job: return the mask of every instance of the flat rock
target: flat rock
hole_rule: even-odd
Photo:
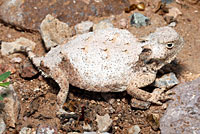
[[[161,88],[168,88],[168,89],[178,84],[179,84],[179,83],[178,79],[177,79],[175,74],[173,73],[170,73],[166,74],[161,77],[156,79],[154,85],[155,86]]]
[[[169,105],[166,111],[160,121],[160,127],[161,133],[166,134],[199,134],[200,132],[200,88],[199,84],[200,82],[200,78],[197,79],[190,82],[184,83],[172,89],[175,93],[174,97],[173,95],[174,101],[170,101]]]
[[[51,15],[49,13],[42,22],[40,26],[40,32],[45,43],[45,46],[48,51],[51,47],[52,47],[66,43],[70,37],[71,37],[73,33],[72,34],[72,29],[65,23],[60,21]]]
[[[123,12],[124,8],[130,5],[128,0],[104,0],[100,1],[90,0],[73,0],[57,1],[53,0],[43,1],[17,0],[1,0],[0,5],[0,19],[7,23],[9,23],[17,26],[20,27],[28,29],[37,30],[39,29],[40,24],[47,14],[55,14],[55,15],[59,20],[63,21],[71,26],[76,24],[82,21],[88,20],[89,15],[90,16],[94,16],[98,17],[103,16],[107,16],[111,14],[119,14]]]

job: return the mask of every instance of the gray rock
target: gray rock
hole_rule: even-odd
[[[155,81],[154,86],[161,88],[168,88],[168,89],[178,84],[179,84],[179,82],[174,73],[170,73],[165,75],[164,74],[161,78],[157,78]]]
[[[9,55],[7,54],[12,53],[16,51],[16,50],[20,50],[20,47],[28,47],[32,49],[33,51],[36,45],[33,41],[30,40],[23,37],[21,37],[17,39],[13,42],[2,42],[1,47],[1,54],[4,55]]]
[[[66,43],[68,40],[72,35],[73,34],[71,29],[68,25],[68,24],[65,23],[60,21],[54,17],[49,14],[48,14],[42,22],[40,26],[40,30],[43,40],[44,40],[46,49],[48,50],[52,47]]]
[[[136,13],[138,12],[134,13],[131,17],[131,20],[130,21],[131,25],[136,27],[139,28],[139,27],[144,26],[150,25],[150,19],[142,14],[140,13]]]
[[[114,27],[110,20],[108,19],[106,19],[99,22],[99,23],[94,25],[93,27],[93,31],[101,29],[112,28]]]
[[[7,23],[15,25],[19,27],[20,27],[33,30],[39,30],[39,27],[42,21],[45,17],[46,15],[50,13],[55,15],[59,17],[59,19],[66,23],[67,23],[71,26],[81,22],[81,21],[88,20],[89,17],[92,16],[98,17],[107,16],[114,14],[114,15],[122,13],[124,10],[124,8],[130,5],[128,0],[106,0],[102,1],[98,0],[99,2],[85,0],[64,0],[60,1],[50,0],[42,2],[41,1],[19,0],[1,0],[0,3],[0,19],[6,22]]]
[[[0,87],[0,94],[4,96],[3,102],[4,104],[2,115],[0,115],[1,116],[3,116],[7,127],[10,127],[15,128],[16,123],[17,123],[19,111],[20,111],[20,104],[18,100],[16,92],[15,92],[13,87],[11,84],[10,86],[6,88]]]
[[[6,125],[4,121],[2,116],[0,116],[0,134],[4,134],[3,133],[6,129]]]
[[[131,127],[128,129],[128,134],[139,134],[141,130],[139,126],[137,125],[135,125]]]
[[[174,100],[175,101],[170,101],[169,105],[165,113],[161,119],[160,121],[160,125],[161,133],[166,134],[200,134],[200,85],[199,87],[200,82],[200,78],[197,79],[190,82],[184,83],[172,89],[176,94],[173,96]]]
[[[84,21],[80,23],[79,22],[76,26],[75,24],[75,28],[76,34],[81,34],[86,33],[92,30],[92,28],[94,24],[93,22],[89,21]]]
[[[99,133],[100,132],[105,132],[109,130],[112,124],[113,120],[111,119],[110,118],[109,114],[105,114],[104,116],[99,116],[97,113],[96,118],[96,120]]]

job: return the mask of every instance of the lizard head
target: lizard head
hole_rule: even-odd
[[[155,70],[158,70],[166,64],[170,63],[171,61],[175,59],[176,56],[179,52],[183,46],[184,43],[183,38],[172,28],[167,26],[165,27],[157,28],[155,32],[150,34],[142,44],[143,44],[143,48],[142,55],[145,55],[145,53],[148,53],[147,56],[143,56],[144,62],[147,64],[152,64]]]

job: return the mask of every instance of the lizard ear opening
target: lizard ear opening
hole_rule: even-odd
[[[150,45],[146,45],[141,48],[143,49],[140,55],[140,60],[145,61],[148,59],[152,52],[152,51],[149,46]]]

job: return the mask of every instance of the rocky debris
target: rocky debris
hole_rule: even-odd
[[[96,115],[96,120],[99,133],[100,132],[105,132],[109,130],[111,126],[113,121],[110,117],[109,114],[105,114],[104,116],[99,116],[97,113]]]
[[[164,75],[161,77],[156,79],[154,85],[156,87],[163,88],[167,88],[168,89],[178,84],[179,84],[178,78],[177,80],[175,73],[174,75],[174,73],[171,73]]]
[[[15,128],[16,123],[17,123],[19,111],[20,111],[20,104],[18,100],[17,95],[15,92],[15,91],[12,86],[11,84],[10,86],[6,88],[0,87],[0,93],[4,98],[2,102],[3,102],[4,106],[2,109],[3,112],[2,112],[0,116],[3,116],[5,123],[8,129],[10,126],[11,128]]]
[[[152,113],[147,116],[147,121],[148,121],[150,125],[153,130],[158,131],[159,129],[160,121],[159,123],[160,117],[160,115],[156,113]]]
[[[17,39],[13,42],[2,42],[1,47],[1,54],[3,55],[7,55],[14,52],[21,49],[19,48],[21,47],[28,47],[32,49],[33,51],[36,45],[33,41],[30,40],[23,37],[21,37]]]
[[[111,24],[111,20],[107,19],[101,21],[97,24],[94,24],[93,29],[93,31],[101,29],[112,28],[114,27],[112,23]]]
[[[3,133],[6,129],[6,125],[4,121],[2,116],[0,114],[0,134],[4,134]]]
[[[20,69],[20,77],[27,79],[28,78],[32,78],[38,74],[38,72],[29,61],[25,61],[22,65]]]
[[[48,50],[52,47],[66,43],[70,37],[71,37],[73,33],[72,34],[72,29],[65,23],[60,21],[51,15],[49,13],[42,22],[40,26],[40,30],[43,40],[44,40],[46,49]]]
[[[76,24],[75,27],[76,34],[81,34],[86,33],[92,31],[92,26],[93,28],[94,23],[90,21],[83,21],[83,22]]]
[[[139,126],[137,125],[133,125],[135,126],[130,126],[132,127],[128,128],[128,134],[139,134],[141,130]]]
[[[36,134],[36,131],[31,128],[25,127],[24,127],[20,130],[19,134]]]
[[[174,100],[170,102],[168,107],[163,116],[160,120],[160,127],[161,133],[166,134],[192,134],[199,134],[200,132],[199,125],[200,127],[200,89],[199,85],[200,81],[200,78],[197,78],[197,79],[190,82],[184,83],[179,85],[171,90],[175,92],[175,95],[173,96]]]
[[[138,28],[142,26],[145,26],[150,25],[150,19],[142,14],[140,13],[136,13],[138,12],[134,13],[131,17],[130,23],[133,27],[134,26]]]
[[[36,131],[36,134],[58,134],[58,132],[56,128],[57,127],[53,127],[48,125],[39,125]]]
[[[125,6],[129,5],[129,1],[127,0],[113,0],[105,1],[107,0],[102,1],[98,0],[98,2],[97,2],[93,0],[87,1],[89,0],[79,0],[81,1],[74,0],[60,1],[50,0],[42,2],[26,0],[4,0],[0,2],[0,19],[6,22],[17,26],[20,27],[28,29],[37,30],[39,29],[40,24],[47,14],[51,13],[58,17],[58,19],[63,21],[71,26],[81,22],[81,21],[88,20],[89,15],[90,16],[94,16],[98,17],[103,16],[107,16],[112,14],[116,15],[122,13],[125,7]]]

